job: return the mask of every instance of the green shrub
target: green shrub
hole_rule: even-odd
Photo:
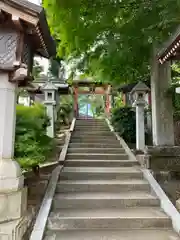
[[[41,104],[36,104],[36,105],[29,107],[18,105],[17,108],[16,126],[15,149],[15,159],[20,163],[21,167],[27,169],[44,162],[51,151],[53,147],[53,140],[46,135],[46,129],[50,122],[48,116],[47,118],[46,112],[44,106],[40,105]]]
[[[112,115],[111,120],[112,124],[117,132],[121,135],[124,140],[129,143],[135,143],[136,141],[136,118],[135,111],[133,111],[131,107],[117,107],[113,109],[112,110]]]
[[[61,96],[60,102],[60,106],[57,113],[57,124],[58,126],[65,125],[69,125],[71,119],[70,118],[71,112],[72,114],[73,108],[72,97],[70,96],[63,96],[62,98]]]

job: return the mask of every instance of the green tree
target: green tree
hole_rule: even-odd
[[[123,82],[130,81],[146,78],[149,74],[149,64],[153,45],[158,45],[162,43],[174,30],[180,22],[180,0],[128,0],[124,1],[106,0],[64,0],[58,1],[44,0],[44,5],[47,11],[50,26],[53,34],[56,39],[60,41],[58,47],[58,55],[66,58],[66,60],[75,62],[74,66],[75,70],[77,67],[84,72],[94,76],[98,79],[105,81]]]
[[[40,77],[40,75],[44,70],[43,66],[41,64],[40,66],[39,60],[38,62],[35,58],[33,68],[33,73],[32,71],[33,76],[35,79],[39,77]]]
[[[59,62],[53,59],[50,59],[50,63],[48,71],[51,76],[57,78],[58,78],[59,74],[59,70],[60,66]]]
[[[172,65],[172,71],[173,83],[179,83],[180,81],[180,63],[178,62],[174,63]]]

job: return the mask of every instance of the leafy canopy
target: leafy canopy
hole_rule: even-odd
[[[52,33],[59,43],[58,48],[58,55],[65,58],[73,63],[74,68],[78,68],[89,75],[95,75],[98,79],[117,82],[136,81],[140,78],[145,78],[149,73],[149,65],[152,47],[154,43],[162,43],[174,30],[180,22],[180,0],[44,0],[43,4],[47,11],[48,18]]]
[[[38,62],[35,58],[34,60],[33,69],[33,73],[32,73],[34,78],[36,79],[36,78],[40,77],[41,74],[44,70],[44,68],[41,64],[40,66],[39,60]]]

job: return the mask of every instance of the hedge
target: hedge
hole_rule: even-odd
[[[112,124],[117,132],[118,132],[127,143],[135,143],[136,141],[136,118],[135,111],[130,107],[114,107],[116,108],[112,109],[112,115],[111,120]]]
[[[19,105],[17,105],[16,127],[15,146],[15,158],[20,164],[22,168],[27,169],[31,168],[44,162],[48,159],[47,158],[52,150],[54,145],[53,140],[46,135],[46,129],[50,122],[48,117],[47,117],[45,109],[43,105],[37,104],[30,107]]]

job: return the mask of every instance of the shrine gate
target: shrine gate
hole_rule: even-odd
[[[85,94],[89,95],[93,94],[96,95],[100,95],[104,96],[105,106],[105,112],[106,116],[109,116],[111,107],[111,85],[107,84],[108,83],[94,82],[93,80],[89,79],[84,79],[80,80],[74,80],[72,84],[72,90],[74,101],[74,115],[76,118],[80,118],[79,109],[78,99],[79,95]],[[88,116],[84,115],[83,118],[88,118]]]

